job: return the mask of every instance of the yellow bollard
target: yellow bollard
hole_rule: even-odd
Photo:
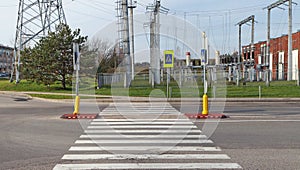
[[[208,97],[205,93],[203,96],[203,106],[202,115],[206,116],[207,114],[208,116]]]
[[[80,97],[78,96],[76,96],[75,101],[74,110],[73,115],[75,115],[79,114],[79,109],[80,101]]]

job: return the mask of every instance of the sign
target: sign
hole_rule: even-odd
[[[73,43],[73,62],[74,70],[80,70],[80,59],[79,44],[77,43]]]
[[[173,68],[174,66],[174,51],[172,50],[167,50],[165,51],[164,52],[164,68]]]
[[[201,49],[201,54],[202,62],[206,63],[207,61],[207,50],[205,49]]]

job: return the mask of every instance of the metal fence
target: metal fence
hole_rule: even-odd
[[[120,73],[112,74],[106,73],[102,73],[104,74],[99,74],[97,75],[98,87],[100,88],[104,86],[111,86],[112,84],[119,83],[123,81],[124,81],[124,76],[125,78],[124,74]]]
[[[282,81],[286,81],[288,73],[286,72],[280,72],[277,70],[269,71],[265,71],[251,70],[244,72],[238,72],[237,70],[229,72],[225,70],[218,70],[211,68],[206,71],[206,79],[209,84],[216,81],[225,80],[230,85],[236,85],[237,82],[244,84],[248,82],[263,82]],[[195,82],[197,82],[196,86],[202,86],[204,81],[204,77],[203,70],[197,69],[191,70],[193,69],[172,69],[170,72],[170,77],[173,82],[175,82],[178,87],[183,87],[181,86],[189,84],[191,85]],[[119,86],[123,86],[125,79],[125,73],[119,73],[111,74],[105,73],[107,74],[98,74],[97,78],[98,84],[99,89],[104,86],[110,86],[113,84],[118,84]],[[151,86],[151,74],[143,72],[139,74],[135,75],[135,82],[131,84],[131,86],[138,87],[147,87]],[[292,82],[288,84],[299,85],[300,75],[300,71],[294,71],[292,74]],[[167,81],[167,71],[162,68],[160,78],[163,86]]]

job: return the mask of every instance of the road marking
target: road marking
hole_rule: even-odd
[[[179,119],[94,119],[93,122],[107,122],[111,123],[116,122],[120,122],[137,123],[153,123],[157,122],[159,123],[164,122],[162,123],[167,123],[167,121],[172,123],[187,123],[192,124],[192,123],[189,119],[185,118],[187,119],[181,119],[177,118]]]
[[[112,138],[120,139],[120,137],[127,139],[134,138],[148,138],[152,139],[151,140],[160,139],[171,138],[175,139],[192,138],[198,139],[203,138],[207,138],[207,136],[205,135],[188,135],[190,134],[182,135],[162,135],[164,134],[158,135],[117,135],[113,134],[115,135],[81,135],[80,138]],[[153,139],[150,138],[154,138],[155,139]]]
[[[143,169],[180,169],[241,169],[242,167],[235,163],[225,163],[225,160],[231,160],[227,154],[220,154],[221,148],[210,146],[213,142],[204,135],[201,132],[193,122],[179,112],[174,110],[170,111],[166,109],[159,114],[151,114],[159,112],[162,106],[158,106],[157,109],[153,109],[149,112],[143,110],[136,112],[139,108],[133,111],[129,109],[124,109],[124,114],[137,114],[137,117],[144,119],[129,119],[116,117],[112,119],[95,119],[88,125],[88,129],[84,131],[85,134],[81,135],[79,140],[75,141],[75,145],[69,148],[69,153],[65,155],[61,158],[70,164],[57,164],[53,170],[82,169],[134,169],[138,170]],[[118,115],[118,108],[111,108],[111,104],[107,110],[102,111],[101,115]],[[140,113],[149,113],[153,116],[155,116],[159,119],[148,119]],[[172,111],[172,119],[161,119],[163,114],[169,115]],[[152,109],[141,104],[141,109]],[[123,107],[129,107],[125,103]],[[224,163],[212,163],[217,161]],[[211,163],[204,163],[204,161],[211,162]],[[112,163],[113,159],[116,162]],[[141,163],[146,161],[148,163]]]
[[[150,122],[152,121],[146,122],[147,121],[139,122],[134,121],[130,122],[115,122],[109,121],[111,122],[107,122],[103,121],[105,122],[91,122],[91,125],[119,125],[117,126],[124,125],[158,125],[162,124],[169,125],[194,125],[193,123],[189,121],[188,123],[188,121],[182,122],[184,121],[180,122],[170,122],[172,121],[168,122],[164,121],[165,122]]]
[[[183,143],[196,144],[213,143],[211,140],[205,140],[207,139],[201,140],[181,140],[183,139],[175,140],[160,140],[159,143],[154,143],[153,140],[141,140],[137,139],[133,140],[127,140],[122,139],[118,140],[79,140],[75,141],[75,144],[155,144],[159,145],[160,144],[176,144]]]
[[[184,130],[171,129],[161,130],[144,130],[140,129],[132,130],[119,130],[116,129],[112,130],[85,130],[84,133],[89,133],[87,134],[92,133],[199,133],[202,131],[198,130],[192,130],[188,129]]]
[[[111,151],[141,151],[145,150],[158,151],[165,151],[167,148],[169,152],[170,151],[175,151],[190,152],[194,151],[213,152],[217,152],[222,150],[218,147],[210,147],[192,146],[159,146],[156,148],[152,146],[142,146],[144,147],[129,146],[123,147],[125,146],[73,146],[68,150],[71,151],[102,151],[106,150]]]
[[[72,170],[87,169],[117,169],[115,170],[122,169],[172,169],[176,169],[180,170],[185,169],[241,169],[243,168],[239,165],[235,163],[125,163],[119,164],[113,163],[115,164],[59,164],[55,166],[53,170],[67,170],[74,169]]]
[[[139,110],[144,111],[159,110],[157,111],[162,110],[174,110],[178,111],[177,110],[171,107],[147,107],[149,108],[145,107],[133,107],[135,108],[131,107],[115,107],[117,108],[113,108],[103,109],[106,111],[121,110],[135,110],[133,111]]]
[[[127,113],[142,114],[160,114],[158,113],[164,114],[175,113],[180,114],[180,112],[177,112],[173,110],[160,110],[154,111],[156,110],[148,111],[141,111],[125,110],[116,110],[114,111],[107,111],[100,113],[101,115],[106,114],[112,114],[119,113],[124,114],[126,115]]]
[[[225,154],[165,154],[161,155],[155,154],[67,154],[62,157],[63,160],[92,160],[99,159],[118,160],[129,160],[127,159],[134,160],[138,160],[145,159],[150,160],[157,159],[161,160],[166,159],[230,159],[230,157]]]
[[[250,122],[300,122],[300,120],[222,120],[218,122],[221,123],[235,123]],[[194,121],[195,123],[199,122],[203,122],[201,121]],[[211,122],[208,120],[209,121],[204,121],[207,123]]]
[[[86,128],[91,129],[114,129],[112,130],[119,129],[132,129],[130,128],[137,129],[137,128],[144,129],[161,128],[161,129],[165,128],[163,129],[180,129],[178,128],[184,129],[188,129],[186,130],[193,128],[198,128],[194,125],[185,126],[175,125],[158,125],[160,126],[156,125],[157,126],[149,125],[133,125],[117,126],[111,126],[108,125],[104,126],[89,126]]]

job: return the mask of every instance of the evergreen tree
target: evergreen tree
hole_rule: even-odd
[[[66,89],[66,85],[72,83],[73,67],[73,43],[75,42],[79,43],[80,47],[82,48],[87,39],[86,35],[81,37],[79,29],[72,31],[68,25],[62,24],[57,27],[57,30],[54,32],[49,32],[48,36],[43,38],[32,48],[27,48],[22,51],[23,74],[24,78],[30,80],[47,85],[53,84],[57,81],[60,81],[63,89]]]

